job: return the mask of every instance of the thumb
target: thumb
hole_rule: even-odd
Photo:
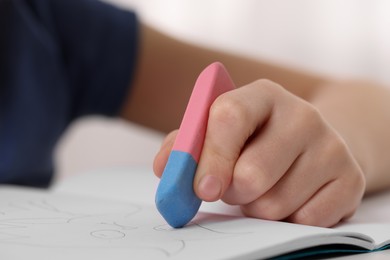
[[[171,151],[178,132],[178,130],[175,130],[168,134],[165,138],[159,150],[154,159],[153,165],[153,169],[156,176],[160,178],[161,177],[169,157]]]

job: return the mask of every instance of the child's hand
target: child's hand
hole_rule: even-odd
[[[194,182],[194,189],[198,197],[205,201],[214,201],[221,199],[227,203],[240,205],[244,214],[253,217],[274,220],[285,220],[297,223],[320,226],[331,226],[352,215],[360,202],[365,188],[365,181],[363,173],[343,140],[312,105],[292,94],[273,82],[260,80],[222,95],[211,106],[205,141]],[[154,169],[157,176],[161,176],[176,135],[176,131],[168,135],[155,160]]]

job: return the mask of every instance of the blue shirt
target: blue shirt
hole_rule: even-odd
[[[0,0],[0,183],[44,187],[49,185],[53,174],[53,150],[59,138],[69,124],[75,119],[86,115],[97,114],[109,116],[116,115],[124,101],[136,62],[137,37],[138,23],[134,13],[122,10],[94,0]]]

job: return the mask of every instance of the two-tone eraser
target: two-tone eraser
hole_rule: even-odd
[[[193,182],[203,145],[206,131],[210,106],[220,94],[235,89],[234,84],[223,65],[218,62],[214,62],[202,71],[196,82],[188,104],[177,136],[160,181],[156,194],[155,201],[157,208],[168,224],[175,228],[183,227],[195,216],[198,211],[202,201],[196,195],[193,188]]]

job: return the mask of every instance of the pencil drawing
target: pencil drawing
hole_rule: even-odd
[[[138,205],[130,203],[109,204],[98,200],[88,201],[65,201],[53,199],[38,198],[25,200],[13,200],[0,204],[0,244],[26,245],[44,248],[94,248],[105,249],[119,248],[135,252],[141,251],[147,254],[160,254],[168,258],[186,250],[187,243],[193,241],[222,239],[234,236],[241,236],[247,233],[224,230],[222,226],[214,226],[213,222],[218,224],[218,219],[211,218],[211,222],[203,223],[192,221],[187,227],[180,229],[172,229],[169,225],[165,224],[163,219],[159,217],[154,208],[144,208]],[[219,220],[226,221],[231,220],[221,218]],[[149,216],[155,216],[149,221]]]
[[[121,239],[125,237],[126,235],[126,234],[120,231],[116,230],[98,230],[90,232],[91,236],[101,239],[109,239],[107,240],[116,239]]]

